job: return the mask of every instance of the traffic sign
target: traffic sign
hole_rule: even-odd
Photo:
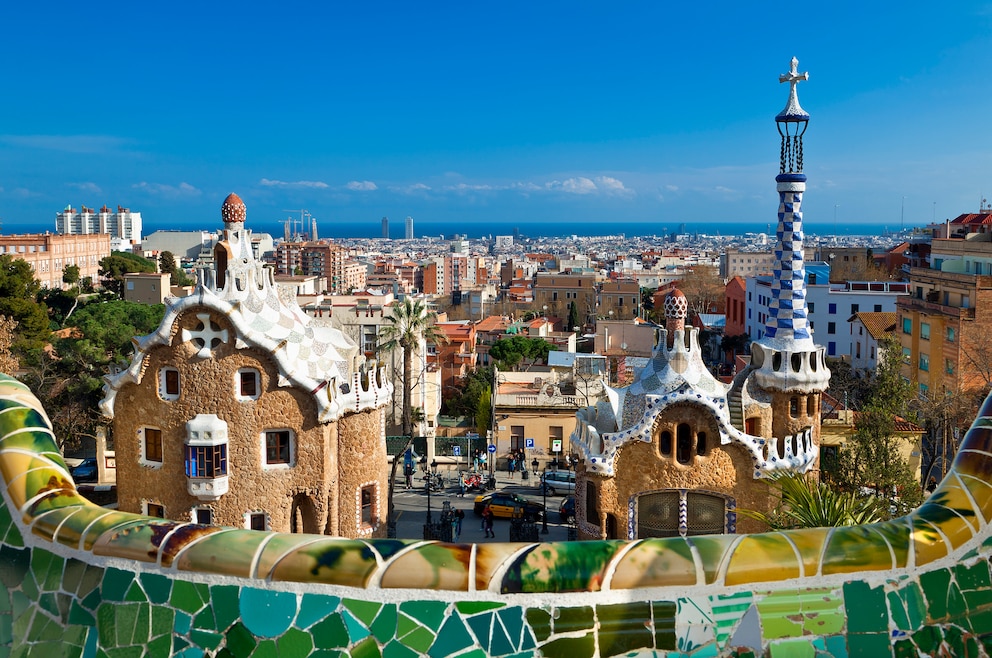
[[[534,449],[535,447],[535,439],[533,438],[525,438],[525,449]]]
[[[461,446],[457,445],[453,445],[452,448],[452,454],[457,457],[461,455]]]
[[[488,452],[491,453],[495,453],[496,451],[496,446],[493,444],[489,444],[488,448]]]

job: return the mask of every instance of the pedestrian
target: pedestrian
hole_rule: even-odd
[[[490,506],[488,504],[483,511],[483,528],[485,531],[485,538],[495,538],[495,535],[493,527],[493,513]]]
[[[464,497],[466,488],[465,477],[464,473],[459,475],[459,497]]]
[[[455,510],[454,515],[454,537],[456,540],[460,538],[460,534],[462,529],[462,523],[464,519],[465,515],[463,510],[459,508]]]
[[[509,478],[513,480],[513,475],[515,470],[516,462],[515,458],[511,455],[508,460],[508,466]]]

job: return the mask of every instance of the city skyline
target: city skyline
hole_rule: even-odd
[[[804,6],[793,13],[726,3],[670,8],[642,2],[608,10],[598,5],[484,7],[434,6],[307,7],[296,13],[218,6],[158,15],[153,8],[113,4],[98,15],[85,7],[45,8],[18,5],[7,10],[13,30],[0,49],[7,62],[7,100],[0,112],[0,229],[49,224],[65,205],[123,205],[141,213],[148,222],[214,220],[219,199],[236,190],[253,209],[249,221],[273,222],[307,210],[322,224],[378,221],[383,217],[476,223],[544,221],[773,222],[779,138],[772,119],[785,103],[788,89],[776,81],[794,55],[811,79],[798,87],[801,101],[812,117],[806,139],[807,221],[915,225],[978,210],[992,172],[991,128],[966,109],[992,68],[990,4],[970,1],[947,10],[913,2],[866,18],[863,5]]]

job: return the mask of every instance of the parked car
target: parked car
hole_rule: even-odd
[[[98,476],[97,460],[93,458],[85,458],[76,466],[70,469],[70,473],[73,479],[76,483],[91,482],[98,482]]]
[[[541,486],[545,489],[547,494],[553,496],[557,493],[574,493],[575,489],[575,473],[572,471],[558,471],[554,472],[547,472],[542,475]]]
[[[559,513],[560,523],[564,524],[573,523],[575,522],[575,495],[563,498],[559,506]]]
[[[501,491],[475,497],[474,513],[481,516],[485,507],[489,505],[495,518],[522,518],[528,521],[534,521],[542,517],[546,509],[542,504],[527,500],[516,494]]]

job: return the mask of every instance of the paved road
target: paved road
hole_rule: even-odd
[[[433,521],[438,521],[444,502],[448,501],[453,509],[462,509],[465,513],[461,536],[457,541],[471,543],[498,542],[509,542],[510,521],[506,519],[494,519],[495,538],[485,538],[481,525],[481,518],[474,514],[473,509],[476,492],[467,492],[462,498],[457,487],[449,487],[443,492],[432,492],[430,498]],[[402,477],[397,480],[394,497],[397,520],[397,538],[408,539],[422,539],[427,507],[427,494],[419,472],[414,479],[415,489],[406,490]],[[564,497],[560,496],[547,496],[548,524],[548,534],[539,534],[540,541],[567,541],[568,526],[559,522],[558,507]],[[534,480],[522,482],[518,473],[513,480],[508,478],[506,473],[497,473],[497,490],[504,490],[516,493],[527,499],[540,503],[544,500],[538,488],[532,484]],[[539,521],[538,526],[543,527]]]

